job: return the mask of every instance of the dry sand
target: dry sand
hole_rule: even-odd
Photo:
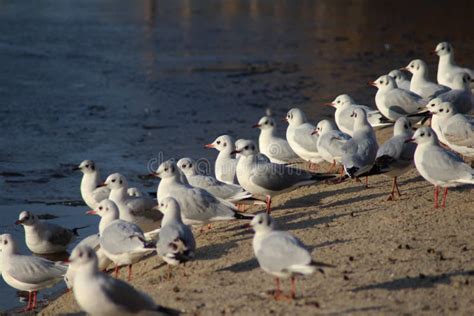
[[[291,231],[311,249],[314,258],[337,266],[297,280],[297,298],[292,301],[273,301],[274,279],[259,268],[252,251],[252,233],[242,221],[217,223],[208,233],[195,233],[198,246],[196,259],[185,267],[188,277],[184,277],[181,270],[175,270],[172,279],[164,279],[168,269],[158,257],[151,257],[135,265],[132,284],[141,290],[148,293],[160,304],[185,310],[188,314],[205,315],[234,314],[239,315],[276,315],[347,314],[356,315],[379,314],[443,314],[474,315],[474,201],[472,186],[449,191],[447,209],[433,209],[433,186],[423,180],[414,169],[400,179],[401,198],[395,202],[385,201],[391,185],[390,178],[379,176],[370,178],[369,188],[365,189],[361,184],[350,181],[335,185],[322,184],[302,188],[275,198],[273,215],[280,229]],[[79,309],[72,295],[63,295],[42,311],[44,315],[77,313]],[[378,133],[385,139],[391,132],[391,128]],[[282,283],[285,290],[289,290],[290,284],[287,280]],[[262,211],[262,207],[253,207],[248,212]],[[125,278],[125,268],[121,274]]]

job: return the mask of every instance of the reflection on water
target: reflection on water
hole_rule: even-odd
[[[183,156],[214,158],[216,152],[203,150],[202,146],[221,134],[227,133],[244,138],[257,138],[256,130],[249,129],[269,106],[277,116],[283,116],[290,106],[302,107],[313,121],[332,115],[332,110],[321,105],[342,93],[350,93],[358,102],[373,105],[375,91],[365,83],[392,69],[404,66],[413,58],[422,58],[428,62],[434,80],[437,58],[428,54],[440,40],[453,41],[458,62],[473,65],[474,48],[471,28],[473,1],[270,1],[156,1],[152,0],[130,1],[24,1],[0,0],[0,99],[1,148],[0,221],[12,224],[20,210],[27,209],[34,212],[47,212],[61,217],[53,220],[67,227],[92,224],[87,233],[93,233],[97,223],[84,215],[85,207],[47,206],[43,203],[80,200],[79,190],[80,176],[71,169],[84,159],[95,159],[104,176],[120,170],[133,185],[152,192],[156,190],[157,180],[144,180],[138,176],[148,172],[146,166],[152,157],[179,158]],[[14,291],[0,282],[0,305],[2,309],[16,305]],[[23,243],[23,231],[9,226],[2,228]]]

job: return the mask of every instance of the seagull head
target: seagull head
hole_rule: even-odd
[[[289,125],[292,126],[298,126],[303,124],[307,121],[306,116],[303,111],[298,108],[291,108],[287,113],[286,118],[285,118]]]
[[[190,158],[181,158],[177,163],[178,168],[187,176],[191,176],[196,174],[196,165],[194,160]]]
[[[452,89],[466,90],[470,90],[470,86],[472,78],[468,74],[464,72],[459,72],[461,73],[456,73],[453,78],[452,85]]]
[[[234,141],[232,137],[228,135],[221,135],[214,140],[214,142],[206,145],[205,144],[205,148],[214,148],[218,150],[219,152],[227,150],[231,150],[230,151],[234,150]]]
[[[379,90],[386,91],[391,90],[398,87],[397,86],[397,85],[394,78],[388,75],[382,75],[374,81],[373,82],[369,82],[369,86],[370,85],[377,87]]]
[[[266,213],[258,213],[260,214],[256,214],[250,223],[250,225],[256,233],[263,232],[265,232],[273,230],[274,226],[274,222],[271,216]]]
[[[436,116],[437,115],[444,118],[449,118],[455,114],[457,113],[456,109],[452,103],[450,102],[442,102],[438,107],[436,112]]]
[[[78,166],[73,169],[75,170],[79,170],[85,174],[90,174],[96,172],[96,169],[94,161],[90,160],[83,160]]]
[[[436,113],[439,107],[443,101],[439,98],[434,98],[427,103],[426,107],[430,113]]]
[[[393,69],[395,70],[390,71],[388,75],[388,76],[392,77],[395,81],[398,87],[401,83],[408,80],[406,76],[402,71],[398,69]]]
[[[438,139],[436,133],[429,127],[421,127],[416,131],[411,139],[406,141],[407,142],[411,141],[417,143],[418,145],[429,144],[438,144]]]
[[[178,172],[176,164],[173,160],[169,160],[164,162],[160,165],[155,173],[156,176],[161,178],[162,179],[170,178],[178,176],[179,170]]]
[[[325,103],[325,105],[331,106],[337,109],[338,108],[339,108],[346,105],[350,105],[355,103],[354,101],[349,95],[345,94],[340,94],[342,95],[337,96],[333,101],[329,103]]]
[[[97,270],[98,268],[98,260],[96,252],[90,247],[86,245],[77,245],[72,252],[69,258],[69,262],[75,266],[73,267],[89,267],[90,269]]]
[[[22,211],[19,216],[18,220],[14,223],[17,225],[31,226],[35,224],[38,220],[38,218],[33,214],[27,211]]]
[[[245,157],[256,155],[259,153],[259,152],[256,145],[254,141],[250,140],[241,140],[235,150],[234,153],[239,154]]]
[[[103,199],[97,206],[94,210],[90,210],[86,212],[86,214],[91,215],[97,215],[103,218],[109,218],[113,220],[120,218],[119,217],[119,211],[117,205],[112,201],[108,199]]]
[[[104,183],[105,186],[112,190],[117,189],[124,188],[128,188],[128,184],[127,181],[124,176],[118,173],[114,173],[114,174],[109,175]]]
[[[276,123],[274,119],[268,116],[264,116],[259,120],[257,124],[253,125],[253,128],[258,128],[262,130],[270,130],[275,128],[276,127]]]
[[[169,197],[164,198],[159,201],[159,210],[163,213],[164,217],[162,221],[162,227],[171,219],[181,219],[180,206],[176,199],[171,196],[167,196]]]
[[[0,235],[0,252],[3,254],[14,254],[18,253],[16,243],[11,234],[4,234]]]
[[[436,47],[433,53],[435,53],[439,56],[441,57],[442,56],[448,55],[453,53],[453,48],[451,44],[447,42],[440,42]]]
[[[405,68],[401,68],[413,74],[418,73],[425,73],[427,69],[427,65],[423,60],[419,59],[414,59],[416,60],[412,60]]]
[[[312,133],[312,134],[316,134],[319,136],[332,130],[335,130],[334,124],[331,121],[327,120],[323,120],[319,122],[318,123],[315,129]]]
[[[398,118],[394,125],[394,134],[395,136],[400,135],[406,135],[410,137],[413,135],[412,124],[408,119],[408,118],[403,116],[399,118]]]

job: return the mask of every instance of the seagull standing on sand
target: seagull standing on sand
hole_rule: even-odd
[[[260,128],[259,142],[259,146],[260,152],[270,158],[270,162],[282,164],[292,162],[298,159],[298,155],[294,152],[286,139],[281,138],[276,135],[276,123],[274,119],[268,116],[263,116],[259,121],[253,128]]]
[[[27,211],[22,211],[19,216],[19,218],[15,223],[15,224],[24,226],[26,244],[29,250],[37,254],[49,254],[60,253],[66,251],[68,246],[78,235],[78,230],[79,230],[88,226],[71,229],[64,228],[58,225],[44,221],[39,220],[37,216]]]
[[[94,161],[90,160],[85,160],[80,163],[78,167],[74,168],[76,170],[80,170],[83,174],[80,187],[81,195],[85,203],[92,209],[96,207],[98,203],[104,199],[108,198],[110,191],[108,188],[103,187],[99,187],[102,182],[99,171],[96,166]]]
[[[37,302],[37,293],[39,290],[53,286],[62,280],[66,272],[67,268],[65,265],[34,256],[20,255],[15,242],[10,234],[4,234],[0,236],[0,248],[1,256],[2,276],[5,282],[10,286],[18,290],[29,292],[28,300],[28,304],[24,311],[35,310]]]
[[[100,246],[104,253],[115,265],[115,273],[117,277],[119,272],[119,267],[126,265],[128,266],[128,279],[131,280],[132,270],[132,265],[145,255],[151,253],[156,250],[155,246],[146,242],[143,231],[135,224],[119,219],[119,211],[115,203],[107,199],[100,202],[96,209],[88,211],[87,214],[96,215],[101,217],[99,226],[100,242]]]
[[[242,219],[250,220],[253,216],[241,214],[237,212],[237,208],[230,202],[220,199],[203,189],[193,187],[180,181],[178,169],[176,165],[173,161],[165,161],[158,168],[155,175],[161,178],[157,192],[157,200],[160,201],[166,197],[170,196],[176,199],[181,208],[181,214],[184,223],[188,225],[204,225],[216,221]]]
[[[256,215],[250,224],[253,228],[255,233],[252,244],[255,255],[261,268],[266,272],[275,276],[276,284],[276,290],[273,297],[277,300],[288,297],[282,295],[280,288],[280,278],[291,278],[291,290],[290,299],[296,298],[296,290],[295,275],[308,275],[314,273],[318,267],[334,267],[334,266],[319,262],[313,261],[309,252],[302,242],[287,232],[275,230],[273,220],[268,214],[262,213]]]
[[[430,81],[428,75],[428,67],[424,60],[416,59],[412,61],[403,69],[413,74],[410,84],[410,88],[409,90],[419,95],[425,99],[429,100],[434,98],[438,95],[449,91],[450,88],[446,86],[440,85]]]
[[[237,161],[232,153],[235,149],[234,139],[228,135],[222,135],[217,138],[212,143],[205,145],[205,148],[214,148],[219,151],[218,155],[215,162],[215,173],[216,179],[222,182],[227,183],[235,183],[235,173]]]
[[[311,135],[315,127],[315,126],[307,122],[307,118],[303,111],[297,108],[293,108],[289,110],[285,119],[289,123],[286,133],[286,138],[290,146],[297,155],[304,160],[309,162],[310,166],[310,169],[312,169],[313,164],[317,164],[323,161],[320,155],[317,151],[317,136]]]
[[[177,265],[181,263],[185,263],[195,257],[194,256],[196,245],[192,230],[182,222],[180,206],[175,199],[171,197],[167,197],[160,201],[159,208],[164,215],[163,220],[162,227],[159,233],[159,239],[157,245],[157,253],[164,261],[170,265]]]
[[[230,184],[222,182],[212,177],[199,174],[197,170],[197,166],[195,161],[190,158],[181,158],[177,163],[178,167],[183,173],[185,175],[188,182],[191,186],[203,189],[207,191],[213,195],[219,198],[232,202],[236,202],[245,199],[252,197],[250,193],[244,191],[242,187],[236,184]]]
[[[328,120],[323,120],[318,123],[314,132],[318,135],[318,141],[317,143],[318,151],[321,155],[323,159],[332,164],[331,168],[329,171],[336,166],[336,163],[342,163],[342,158],[343,152],[342,148],[347,141],[351,138],[350,136],[336,129],[336,128],[332,122]]]
[[[455,187],[467,184],[474,184],[474,170],[457,156],[451,152],[445,149],[440,146],[435,132],[430,127],[421,127],[415,133],[410,141],[416,142],[417,146],[414,157],[416,168],[423,178],[435,186],[434,197],[434,207],[438,208],[439,187],[444,188],[442,203],[443,209],[446,204],[446,200],[449,187]]]
[[[427,102],[420,96],[412,92],[398,88],[393,78],[387,75],[383,75],[373,82],[369,82],[369,84],[378,88],[375,98],[376,105],[379,110],[384,116],[393,121],[395,121],[400,117],[419,112],[424,108]]]
[[[467,68],[460,67],[455,63],[454,58],[454,51],[453,47],[450,43],[446,42],[440,42],[436,47],[434,51],[439,57],[439,60],[437,74],[437,80],[439,84],[447,86],[455,90],[453,83],[455,75],[459,73],[465,73],[469,74],[471,78],[474,78],[474,70]]]
[[[360,108],[364,109],[367,114],[368,121],[372,127],[378,127],[392,125],[393,123],[391,122],[380,113],[380,111],[376,110],[364,105],[360,105],[356,104],[354,100],[350,96],[346,94],[338,95],[332,102],[324,104],[326,105],[334,107],[336,110],[334,115],[335,121],[339,129],[344,133],[352,136],[353,132],[354,119],[352,116],[353,110],[356,108]]]
[[[374,130],[367,121],[367,117],[365,111],[361,109],[355,109],[352,114],[354,118],[354,133],[352,139],[348,140],[342,148],[343,152],[342,161],[346,174],[352,178],[356,178],[363,174],[371,169],[375,161],[378,148]],[[366,179],[366,186],[367,184],[367,177]]]
[[[273,196],[296,189],[298,187],[313,184],[320,180],[332,177],[331,175],[326,175],[312,174],[303,170],[284,165],[261,161],[258,160],[258,153],[256,144],[252,140],[248,140],[241,143],[239,148],[236,148],[236,152],[241,154],[237,167],[237,177],[239,182],[245,190],[257,196],[265,196],[267,213],[271,213],[271,200]]]
[[[97,316],[135,315],[153,311],[153,315],[178,315],[179,311],[160,306],[155,303],[151,297],[137,290],[126,282],[111,277],[107,274],[100,271],[98,267],[98,260],[94,250],[87,246],[80,246],[74,250],[69,259],[70,262],[78,272],[74,282],[74,297],[81,309],[85,311],[88,315]]]

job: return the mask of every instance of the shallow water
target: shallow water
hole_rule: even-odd
[[[25,251],[21,227],[12,225],[21,210],[58,215],[53,221],[71,227],[96,223],[98,219],[85,216],[86,206],[66,206],[61,203],[80,201],[79,187],[80,177],[72,168],[84,159],[94,159],[102,170],[103,176],[118,171],[128,177],[130,183],[150,192],[155,191],[158,181],[142,180],[137,176],[146,174],[148,162],[155,157],[169,158],[186,156],[212,158],[217,154],[201,147],[221,134],[228,133],[240,138],[256,138],[258,133],[250,128],[270,106],[276,116],[283,116],[291,106],[300,106],[313,121],[332,115],[334,110],[321,106],[341,93],[349,93],[360,103],[374,105],[375,90],[365,84],[394,68],[405,66],[413,58],[423,58],[430,64],[433,79],[437,58],[429,53],[439,41],[449,40],[455,45],[457,61],[474,67],[474,44],[471,24],[474,1],[416,1],[226,1],[44,1],[26,2],[0,0],[0,123],[1,129],[0,176],[0,217],[3,232],[13,233]],[[20,305],[13,290],[0,281],[0,310]],[[84,235],[95,232],[93,226],[83,231]]]

